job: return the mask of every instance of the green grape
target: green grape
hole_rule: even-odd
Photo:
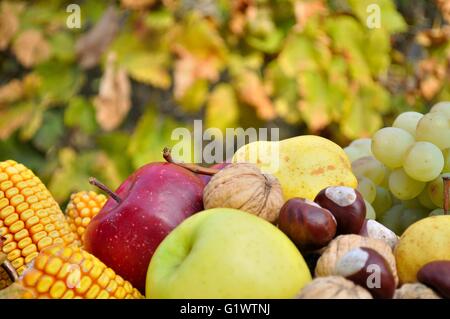
[[[400,235],[402,230],[401,220],[402,214],[402,213],[405,208],[403,205],[399,204],[393,206],[388,210],[386,212],[378,221],[398,235]]]
[[[450,102],[440,102],[436,104],[431,108],[430,113],[438,112],[443,113],[449,118],[450,118]]]
[[[392,207],[392,197],[389,191],[385,188],[378,186],[377,185],[376,191],[376,195],[375,199],[372,203],[372,205],[376,213],[377,217],[379,217],[383,216],[386,211]]]
[[[403,129],[391,127],[387,127],[381,129],[374,134],[372,141],[372,151],[376,158],[388,167],[391,168],[397,168],[402,166],[404,157],[408,149],[414,142],[413,136]]]
[[[446,173],[450,173],[450,148],[448,148],[443,151],[444,161],[444,167],[442,171],[442,172]]]
[[[349,146],[348,146],[343,149],[344,151],[347,155],[350,161],[352,162],[359,159],[360,158],[366,156],[366,154],[361,150],[355,147]]]
[[[378,185],[382,182],[385,176],[386,171],[384,165],[372,156],[367,156],[358,159],[351,164],[353,173],[358,177],[365,177],[370,179],[374,184]]]
[[[431,209],[437,208],[436,207],[436,206],[431,199],[428,192],[428,187],[425,187],[423,191],[419,194],[418,199],[421,205],[426,208]]]
[[[385,172],[383,180],[379,185],[380,186],[387,189],[389,188],[389,177],[391,173],[391,170],[385,166]]]
[[[439,208],[435,209],[429,213],[429,216],[435,216],[444,215],[444,210],[442,208]]]
[[[400,232],[402,233],[412,224],[416,222],[421,219],[428,217],[429,211],[426,209],[422,207],[417,207],[411,208],[405,207],[405,208],[402,212],[400,219]]]
[[[389,188],[392,194],[396,197],[401,200],[409,200],[414,198],[419,195],[424,188],[426,184],[423,182],[418,181],[411,178],[405,173],[402,168],[394,170],[390,175],[389,180]]]
[[[402,205],[406,208],[413,208],[422,207],[418,198],[414,198],[409,200],[404,200],[402,201]]]
[[[369,179],[365,177],[359,177],[358,180],[358,184],[357,189],[362,195],[364,199],[371,203],[374,201],[376,194],[376,185]]]
[[[416,129],[416,141],[427,141],[434,144],[442,150],[450,147],[450,119],[444,114],[440,112],[435,112],[433,113],[429,113],[423,116],[423,117],[419,122]]]
[[[375,220],[377,216],[376,217],[376,213],[372,205],[366,200],[363,201],[365,201],[366,209],[366,219],[370,219]]]
[[[406,173],[412,178],[419,181],[426,182],[433,180],[440,174],[444,166],[444,158],[440,149],[430,142],[416,142],[411,147],[406,154],[403,164],[403,167]]]
[[[372,140],[369,138],[359,138],[361,139],[357,139],[350,143],[350,146],[360,150],[361,154],[365,154],[365,156],[372,156],[371,147]]]
[[[443,181],[442,174],[441,174],[434,180],[428,183],[427,188],[428,194],[430,198],[434,205],[440,208],[443,208],[443,198],[444,186]]]
[[[416,112],[404,112],[397,116],[392,126],[395,127],[402,129],[408,132],[413,136],[415,136],[416,126],[419,121],[423,116],[423,114]]]

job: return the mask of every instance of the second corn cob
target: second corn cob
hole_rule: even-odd
[[[76,235],[78,240],[83,244],[83,236],[86,228],[89,223],[94,216],[97,215],[107,200],[106,196],[102,194],[98,194],[92,191],[82,191],[77,193],[72,194],[69,202],[66,209],[66,217],[72,232]]]

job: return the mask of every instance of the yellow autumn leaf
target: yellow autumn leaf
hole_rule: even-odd
[[[136,81],[152,85],[162,89],[168,89],[171,84],[171,79],[169,73],[165,67],[167,58],[165,56],[148,52],[142,52],[144,53],[139,53],[126,57],[123,62],[123,65],[127,70],[131,78],[135,79]]]

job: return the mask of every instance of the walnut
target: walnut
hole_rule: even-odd
[[[349,234],[347,235],[340,235],[330,242],[319,259],[315,269],[315,275],[318,277],[336,275],[335,268],[337,261],[352,249],[360,247],[365,247],[374,249],[384,257],[390,266],[393,276],[394,276],[396,285],[398,285],[398,276],[397,274],[395,258],[389,245],[381,240],[361,236],[353,234]]]
[[[295,298],[298,299],[373,299],[371,295],[367,290],[360,286],[356,285],[351,281],[339,276],[330,276],[326,277],[318,277],[305,286]]]
[[[412,283],[408,284],[403,284],[400,288],[396,290],[394,295],[394,299],[441,299],[441,297],[430,288],[420,283]]]
[[[224,168],[214,175],[204,189],[204,205],[205,209],[223,207],[239,209],[261,217],[271,222],[275,222],[278,218],[280,209],[284,203],[284,200],[280,183],[274,176],[267,174],[263,174],[256,165],[248,163],[234,163]]]

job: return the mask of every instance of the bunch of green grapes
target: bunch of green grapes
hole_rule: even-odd
[[[398,234],[402,233],[409,225],[422,218],[432,215],[444,214],[444,187],[443,176],[450,174],[450,102],[440,102],[432,107],[429,113],[423,114],[416,112],[404,112],[397,117],[392,126],[383,128],[376,132],[371,139],[365,138],[356,140],[344,149],[352,162],[352,169],[358,180],[358,189],[362,194],[370,210],[375,212],[375,218],[390,228]]]

